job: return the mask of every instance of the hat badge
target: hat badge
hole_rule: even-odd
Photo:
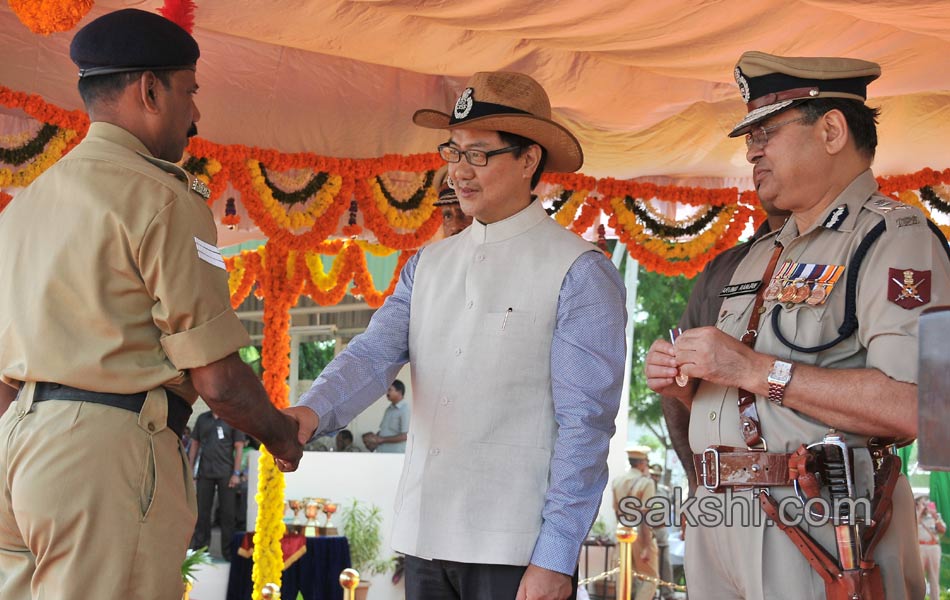
[[[472,97],[474,90],[470,87],[465,89],[457,101],[454,110],[454,117],[457,119],[462,119],[466,118],[472,109],[474,102]]]
[[[740,68],[737,66],[734,71],[734,76],[744,102],[748,103],[751,95],[748,82],[744,76]]]

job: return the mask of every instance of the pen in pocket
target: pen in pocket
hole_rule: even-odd
[[[513,309],[509,307],[506,312],[505,315],[502,326],[501,330],[504,331],[508,320],[508,318],[513,311]]]

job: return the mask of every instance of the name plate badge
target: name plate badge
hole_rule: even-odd
[[[718,295],[719,297],[726,298],[743,295],[755,294],[762,285],[762,281],[753,281],[751,282],[747,282],[725,286]]]

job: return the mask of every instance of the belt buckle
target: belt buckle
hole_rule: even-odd
[[[713,446],[709,446],[702,452],[702,474],[701,472],[703,486],[710,492],[716,492],[721,484],[720,475],[720,454],[717,448]],[[713,469],[715,474],[715,484],[709,485],[709,471],[707,455],[712,455],[714,465]]]

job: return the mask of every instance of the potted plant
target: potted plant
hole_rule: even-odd
[[[196,572],[201,565],[212,564],[212,559],[206,546],[196,550],[189,549],[186,553],[186,556],[181,566],[181,570],[182,578],[185,588],[182,600],[189,600],[190,592],[196,579]]]
[[[342,534],[348,539],[352,566],[359,572],[361,580],[356,592],[356,600],[365,600],[369,585],[368,579],[369,575],[383,573],[393,568],[394,558],[382,559],[380,555],[382,543],[382,511],[377,505],[361,503],[354,498],[341,509]]]

